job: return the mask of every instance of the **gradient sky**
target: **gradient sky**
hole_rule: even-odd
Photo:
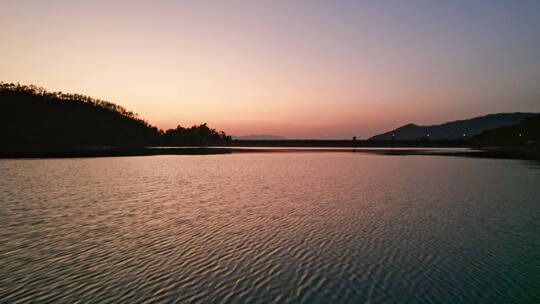
[[[233,1],[112,1],[0,0],[0,81],[42,86],[50,90],[86,94],[122,105],[161,128],[205,122],[232,135],[257,134],[274,134],[294,138],[364,138],[407,123],[432,124],[499,112],[540,111],[540,0],[388,1]]]

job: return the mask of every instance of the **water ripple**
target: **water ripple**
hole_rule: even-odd
[[[62,302],[85,303],[490,303],[540,301],[539,238],[540,209],[537,168],[519,161],[415,156],[398,157],[365,154],[323,153],[269,154],[32,160],[0,160],[0,203],[0,303],[39,303]]]

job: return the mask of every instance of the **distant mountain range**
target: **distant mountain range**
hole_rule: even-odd
[[[233,139],[242,140],[280,140],[287,139],[284,137],[275,135],[259,134],[261,135],[255,134],[251,135],[237,136],[232,136]]]
[[[373,136],[368,140],[419,140],[423,139],[436,140],[453,140],[465,137],[473,136],[481,133],[486,130],[498,128],[505,126],[515,125],[520,123],[526,119],[538,115],[538,113],[519,113],[506,113],[492,114],[468,119],[449,122],[437,125],[423,126],[419,126],[415,124],[408,124],[388,132]]]

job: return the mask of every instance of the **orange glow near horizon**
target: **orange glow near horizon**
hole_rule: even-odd
[[[532,25],[540,25],[526,5],[511,7],[493,5],[457,7],[413,4],[410,8],[402,4],[371,1],[362,4],[344,1],[339,3],[312,1],[294,4],[288,2],[232,1],[228,4],[202,1],[159,1],[154,4],[128,1],[81,3],[53,0],[49,5],[38,1],[8,1],[0,13],[0,25],[9,30],[1,32],[0,61],[0,81],[42,86],[49,90],[79,93],[117,103],[137,113],[152,124],[163,129],[206,122],[212,127],[234,135],[271,134],[294,138],[364,138],[406,123],[433,124],[497,112],[538,111],[540,64],[534,52],[540,41]],[[468,17],[468,11],[483,11],[481,16]],[[505,16],[506,23],[500,21],[501,14]]]

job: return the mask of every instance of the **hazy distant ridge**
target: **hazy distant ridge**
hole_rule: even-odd
[[[244,140],[282,140],[287,138],[280,136],[276,135],[260,134],[251,134],[253,135],[236,136],[232,136],[233,139]]]
[[[437,125],[425,126],[419,126],[415,124],[408,124],[388,132],[373,136],[368,140],[392,140],[394,134],[396,140],[418,140],[422,139],[439,140],[453,140],[467,136],[474,136],[486,130],[518,124],[527,118],[537,115],[539,113],[524,113],[518,112],[516,113],[506,113],[492,114],[468,119],[449,122]]]

